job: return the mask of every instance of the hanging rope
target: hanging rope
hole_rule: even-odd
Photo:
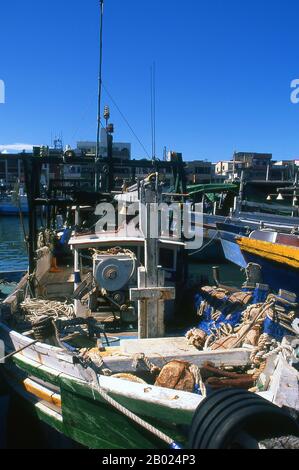
[[[140,418],[135,414],[130,411],[108,395],[103,389],[100,384],[98,375],[95,371],[91,369],[92,370],[92,374],[94,378],[94,385],[101,397],[110,405],[115,409],[135,423],[149,432],[165,443],[173,449],[182,449],[179,445],[173,441],[173,439],[157,429],[157,428],[151,425],[147,422]]]

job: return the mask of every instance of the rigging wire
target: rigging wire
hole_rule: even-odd
[[[149,158],[151,158],[145,146],[139,138],[134,130],[130,124],[128,120],[120,108],[111,94],[108,90],[104,83],[102,81],[102,86],[105,91],[118,111],[125,122],[136,139],[148,157]]]
[[[89,98],[89,101],[88,99],[85,107],[84,107],[80,117],[78,119],[78,123],[76,127],[74,127],[74,132],[73,132],[71,140],[74,141],[76,140],[80,130],[80,133],[82,128],[82,123],[86,122],[87,119],[90,115],[90,113],[93,107],[94,103],[95,96],[93,94],[93,96]]]

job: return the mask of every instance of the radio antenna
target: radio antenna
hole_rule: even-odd
[[[102,74],[103,52],[103,24],[104,4],[104,0],[100,0],[100,49],[99,68],[98,91],[98,102],[97,125],[97,133],[96,150],[95,161],[96,165],[95,172],[95,191],[98,192],[99,190],[99,176],[98,163],[100,155],[100,141],[101,119],[101,110],[102,88]]]
[[[152,143],[152,159],[154,160],[156,157],[156,66],[155,62],[154,62],[151,68],[151,121]]]

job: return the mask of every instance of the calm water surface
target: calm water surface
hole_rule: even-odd
[[[13,271],[21,271],[27,269],[27,254],[26,245],[24,241],[24,233],[20,221],[18,217],[0,217],[0,272]],[[27,218],[24,222],[27,230]]]

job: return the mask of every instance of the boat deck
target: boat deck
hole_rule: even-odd
[[[74,271],[73,267],[59,267],[59,272],[47,272],[42,278],[39,283],[39,293],[41,296],[45,296],[50,299],[54,297],[71,297],[74,292]],[[89,271],[85,270],[82,276],[83,281],[88,272]]]

